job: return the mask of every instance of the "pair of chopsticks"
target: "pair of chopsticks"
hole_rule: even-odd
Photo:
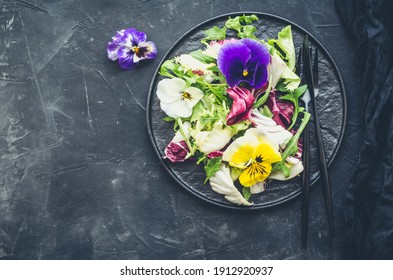
[[[308,88],[301,98],[304,102],[306,111],[309,111],[309,102],[311,102],[313,113],[317,142],[317,146],[319,154],[319,160],[324,199],[326,208],[331,237],[334,238],[335,234],[333,214],[333,206],[328,172],[325,153],[317,108],[315,98],[319,90],[318,65],[318,50],[315,48],[314,63],[313,68],[311,62],[312,50],[309,44],[308,36],[306,35],[303,42],[303,46],[299,51],[296,63],[296,74],[300,75],[300,69],[303,68],[303,72]],[[309,201],[310,175],[310,134],[309,125],[307,125],[303,133],[303,161],[304,165],[303,180],[301,207],[301,235],[302,247],[306,248],[307,243],[308,225]]]

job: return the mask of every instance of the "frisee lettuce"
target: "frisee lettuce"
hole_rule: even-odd
[[[237,31],[237,36],[240,38],[246,38],[257,39],[255,35],[253,34],[255,33],[257,29],[252,25],[251,25],[253,22],[258,20],[258,17],[254,14],[249,16],[244,15],[242,16],[238,16],[234,18],[230,18],[226,21],[225,26],[229,29],[231,29]]]

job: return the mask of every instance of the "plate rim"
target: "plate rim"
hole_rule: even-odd
[[[255,14],[258,16],[272,18],[295,27],[308,36],[328,58],[337,77],[342,91],[341,95],[343,103],[342,108],[343,106],[342,128],[339,136],[337,140],[337,144],[332,154],[327,166],[330,167],[342,145],[342,141],[346,130],[347,116],[347,103],[345,85],[342,76],[336,63],[330,54],[321,42],[315,38],[316,37],[304,28],[290,20],[274,14],[262,12],[242,11],[244,12],[232,12],[218,15],[203,21],[189,29],[178,38],[168,49],[163,56],[154,72],[153,76],[150,83],[147,99],[146,116],[147,128],[150,140],[155,152],[164,168],[176,182],[189,192],[211,205],[222,207],[228,209],[232,209],[244,211],[254,211],[271,208],[285,203],[294,199],[299,196],[301,192],[301,188],[289,196],[287,196],[273,202],[255,206],[246,206],[234,204],[225,204],[212,200],[201,194],[195,191],[178,178],[172,169],[168,167],[161,155],[161,153],[153,136],[151,121],[151,107],[154,85],[156,80],[159,75],[159,70],[162,65],[169,55],[178,45],[187,36],[201,27],[211,22],[226,18],[230,16],[238,16]],[[318,171],[316,177],[312,180],[310,185],[313,186],[320,179],[320,171]]]

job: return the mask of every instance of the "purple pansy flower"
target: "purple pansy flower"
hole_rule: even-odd
[[[114,37],[112,37],[112,42],[108,42],[107,48],[108,58],[113,61],[115,61],[118,59],[119,66],[123,69],[133,69],[141,60],[148,59],[153,59],[157,56],[157,51],[156,47],[154,43],[150,41],[146,41],[147,39],[146,33],[131,28],[119,31],[118,31]]]
[[[255,99],[253,95],[248,89],[236,86],[233,88],[229,88],[227,91],[229,95],[233,100],[232,106],[230,112],[227,117],[227,125],[232,125],[241,122],[241,121],[249,119],[251,115],[252,106]]]
[[[270,62],[270,55],[266,46],[255,40],[246,38],[241,40],[226,43],[221,48],[218,54],[217,63],[220,70],[226,78],[228,84],[231,88],[242,82],[247,82],[252,88],[260,88],[266,83],[268,75],[267,66]]]

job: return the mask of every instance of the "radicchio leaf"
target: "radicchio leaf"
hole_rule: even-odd
[[[278,92],[277,90],[273,90],[269,95],[267,102],[267,105],[273,115],[273,120],[278,124],[285,128],[287,128],[290,126],[292,118],[295,108],[293,103],[289,101],[285,100],[282,100],[277,97]]]

